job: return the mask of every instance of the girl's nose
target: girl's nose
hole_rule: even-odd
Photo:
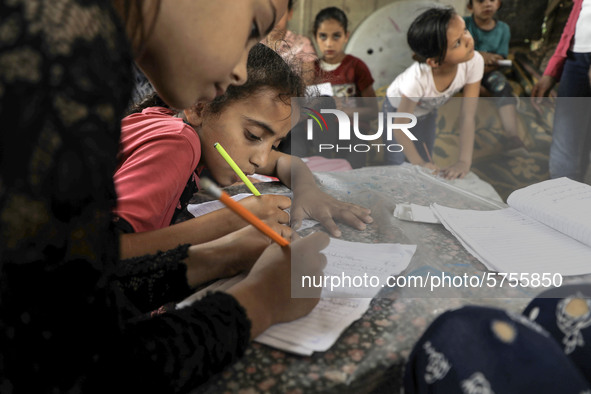
[[[250,159],[250,163],[255,166],[255,171],[259,168],[264,167],[266,166],[268,158],[270,151],[267,147],[263,147],[265,148],[258,149],[252,154]]]
[[[247,65],[248,51],[244,50],[240,59],[232,71],[231,78],[231,83],[234,85],[241,85],[245,83],[247,79]]]

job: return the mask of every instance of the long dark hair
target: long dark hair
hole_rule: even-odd
[[[313,33],[315,37],[321,23],[327,20],[336,20],[343,28],[345,33],[347,33],[348,24],[348,20],[346,14],[340,8],[336,7],[327,7],[318,12],[315,18],[313,26]]]
[[[258,92],[263,88],[269,88],[278,93],[277,97],[289,106],[291,97],[303,97],[305,94],[305,86],[301,77],[290,64],[286,63],[280,55],[265,45],[258,43],[250,50],[247,62],[247,80],[245,84],[238,86],[231,85],[224,95],[218,97],[204,107],[208,113],[215,114],[221,112],[223,108],[231,102],[244,99]]]
[[[450,20],[457,14],[452,7],[435,7],[428,9],[418,16],[412,23],[407,33],[407,41],[409,46],[414,53],[413,59],[423,63],[429,58],[435,58],[438,63],[443,62],[447,51],[447,31]]]
[[[247,80],[245,84],[237,86],[231,85],[223,95],[217,97],[212,101],[203,106],[204,113],[213,114],[218,114],[229,104],[238,100],[243,100],[257,93],[263,88],[269,88],[277,93],[278,99],[289,105],[291,97],[304,97],[306,87],[300,75],[274,51],[268,47],[259,43],[250,50],[247,62]],[[137,113],[148,107],[159,106],[169,108],[157,94],[153,93],[131,109],[129,113]]]

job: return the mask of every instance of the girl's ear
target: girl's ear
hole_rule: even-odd
[[[185,116],[188,122],[193,126],[200,127],[203,121],[203,116],[204,108],[205,104],[201,103],[197,104],[184,110],[183,111]]]
[[[440,66],[440,63],[434,58],[427,58],[425,62],[428,65],[433,68],[436,68]]]

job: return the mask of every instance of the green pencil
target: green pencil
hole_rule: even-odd
[[[234,161],[220,144],[216,142],[214,146],[220,154],[246,185],[252,193],[256,196],[260,196],[261,194]]]

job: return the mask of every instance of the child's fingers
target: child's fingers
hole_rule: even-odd
[[[270,197],[266,197],[272,200],[273,204],[274,204],[279,208],[283,210],[286,209],[290,208],[292,200],[288,196],[280,195],[267,195],[265,195]]]
[[[457,178],[463,178],[465,174],[463,171],[458,171],[451,169],[452,170],[447,170],[444,176],[446,178],[444,179],[453,180]]]
[[[351,213],[357,218],[362,221],[366,224],[368,224],[373,222],[373,218],[371,216],[371,210],[368,209],[357,205],[351,204],[350,205],[349,209],[345,210],[345,213]]]
[[[361,218],[350,211],[341,211],[341,213],[338,218],[339,220],[340,221],[350,226],[359,230],[365,230],[367,226],[366,223]],[[373,219],[369,218],[373,221]]]
[[[331,215],[326,214],[322,216],[317,218],[317,219],[328,231],[332,236],[337,237],[341,237],[342,234],[340,230],[334,221]]]
[[[278,212],[278,216],[277,219],[278,223],[284,224],[286,225],[290,224],[290,215],[288,212],[281,210]]]
[[[451,180],[455,179],[456,175],[454,171],[449,169],[443,171],[443,177],[448,180]]]
[[[295,230],[299,229],[301,225],[304,218],[304,212],[302,209],[295,207],[297,208],[292,208],[290,211],[290,227],[294,230]]]
[[[294,232],[290,227],[286,226],[282,226],[281,231],[281,233],[280,233],[282,237],[288,240],[290,240],[292,239],[292,235]]]

